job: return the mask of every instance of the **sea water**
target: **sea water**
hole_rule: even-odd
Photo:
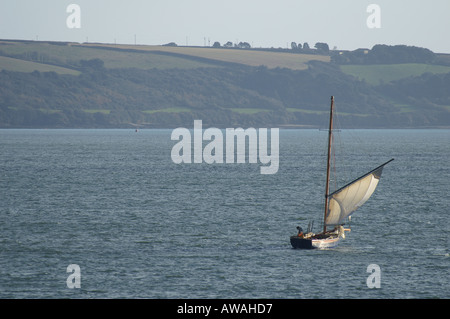
[[[314,221],[314,230],[320,232],[324,201],[327,133],[319,130],[279,130],[279,171],[271,175],[260,174],[260,165],[248,163],[218,164],[175,164],[171,159],[171,130],[8,130],[0,130],[0,298],[317,298],[450,298],[449,286],[450,130],[342,130],[335,154],[337,165],[332,171],[331,187],[339,187],[390,159],[396,159],[385,167],[378,188],[366,204],[353,214],[346,237],[335,250],[295,250],[289,244],[289,236],[295,234],[297,224],[305,229],[310,221]],[[369,286],[370,265],[378,265],[378,287]],[[74,274],[68,265],[78,265],[79,272]]]

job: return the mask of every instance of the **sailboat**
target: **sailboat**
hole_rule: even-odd
[[[316,234],[312,232],[311,225],[304,235],[302,228],[298,227],[299,233],[290,237],[290,241],[293,248],[310,249],[316,248],[321,249],[333,248],[337,247],[341,239],[345,237],[345,231],[350,230],[344,228],[345,222],[355,210],[362,206],[371,196],[375,190],[381,177],[384,166],[395,159],[392,159],[379,166],[342,187],[330,194],[329,192],[331,157],[331,151],[333,140],[333,124],[334,98],[332,95],[331,99],[330,116],[328,134],[328,145],[327,168],[325,194],[325,204],[323,220],[323,230]]]

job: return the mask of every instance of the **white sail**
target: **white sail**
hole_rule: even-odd
[[[326,218],[326,225],[330,226],[342,224],[348,216],[350,216],[355,210],[361,206],[368,200],[375,190],[378,184],[384,166],[393,160],[392,159],[352,182],[331,194],[328,197],[329,201],[328,210]]]

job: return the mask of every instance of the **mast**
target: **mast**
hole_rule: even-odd
[[[327,166],[326,184],[325,195],[325,206],[324,213],[323,230],[324,234],[326,231],[326,220],[329,201],[328,202],[329,190],[330,171],[331,163],[331,153],[332,137],[333,119],[334,97],[335,96],[331,96],[330,117],[329,126],[328,145]]]

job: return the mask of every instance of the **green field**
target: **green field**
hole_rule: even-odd
[[[0,50],[9,57],[15,57],[17,61],[3,59],[0,63],[0,68],[24,72],[31,72],[35,69],[42,72],[53,71],[60,73],[77,72],[43,67],[46,63],[68,66],[77,65],[80,60],[88,60],[96,58],[103,60],[105,68],[171,69],[169,68],[186,69],[205,67],[218,67],[223,62],[242,64],[252,66],[259,66],[263,65],[269,68],[286,68],[298,70],[307,69],[307,62],[314,60],[330,62],[330,56],[254,50],[233,49],[202,47],[178,47],[143,45],[121,45],[92,43],[82,44],[74,43],[60,44],[32,41],[26,42],[0,41]],[[35,65],[38,61],[42,66]],[[23,60],[24,65],[20,65]]]
[[[191,109],[184,107],[169,107],[169,108],[154,110],[145,110],[141,112],[148,114],[152,114],[160,112],[167,113],[178,113],[187,112],[191,112]]]
[[[313,110],[304,109],[294,108],[286,108],[286,111],[291,112],[299,112],[308,114],[323,115],[329,114],[329,111]],[[371,115],[369,114],[355,113],[339,112],[339,116],[353,116],[366,117]]]
[[[44,42],[15,42],[7,43],[0,41],[0,50],[10,56],[17,56],[19,61],[30,60],[38,60],[41,64],[48,63],[52,63],[62,65],[77,65],[80,60],[88,60],[98,58],[104,61],[104,67],[114,69],[114,68],[165,69],[172,68],[187,69],[202,67],[209,67],[213,66],[212,64],[190,60],[179,57],[156,54],[151,54],[151,52],[131,52],[124,50],[109,50],[76,44],[60,45],[54,45]],[[21,71],[21,66],[17,64],[11,64],[10,69]],[[28,68],[23,69],[28,71]]]
[[[118,45],[96,44],[91,45],[85,44],[83,46],[101,46],[109,48],[131,49],[149,52],[157,52],[177,54],[208,59],[223,62],[237,63],[252,66],[259,66],[263,65],[269,68],[287,68],[297,70],[303,70],[308,67],[306,63],[312,60],[316,60],[326,62],[330,62],[330,56],[307,54],[296,54],[284,52],[280,52],[252,50],[201,47],[182,47],[160,46],[142,45],[138,46],[126,45]]]
[[[21,72],[31,72],[35,71],[44,72],[55,72],[61,74],[79,75],[80,73],[79,71],[67,68],[35,62],[27,61],[22,60],[8,57],[0,56],[0,70],[16,71]]]
[[[411,63],[405,64],[374,65],[342,65],[341,70],[345,73],[353,76],[361,80],[365,80],[368,84],[377,85],[412,76],[419,76],[427,72],[435,74],[442,73],[446,73],[450,72],[450,66]]]
[[[267,109],[255,108],[229,108],[229,110],[230,110],[237,113],[242,114],[254,114],[262,112],[267,112],[271,111]]]
[[[105,115],[110,114],[111,110],[99,109],[85,109],[81,110],[84,111],[84,112],[93,114],[98,113],[105,114],[107,114]]]

